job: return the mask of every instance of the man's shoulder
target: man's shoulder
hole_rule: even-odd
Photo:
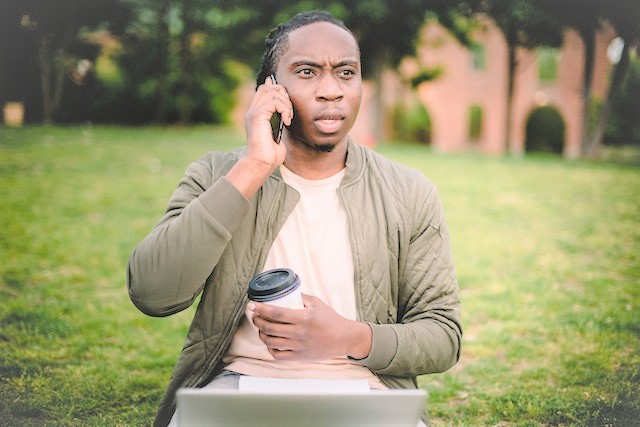
[[[245,149],[245,147],[241,147],[231,151],[209,151],[202,155],[198,160],[191,164],[190,169],[196,168],[200,169],[204,168],[206,170],[217,174],[222,172],[225,173],[238,161]]]
[[[230,151],[220,151],[214,150],[204,153],[198,161],[202,163],[206,163],[213,164],[221,162],[237,162],[247,148],[243,146]]]
[[[381,154],[370,148],[361,146],[360,149],[365,160],[365,166],[370,175],[377,177],[381,181],[391,186],[414,186],[430,188],[434,185],[431,182],[424,174],[417,170]]]

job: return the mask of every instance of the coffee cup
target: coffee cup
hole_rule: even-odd
[[[255,301],[282,307],[300,309],[304,308],[302,300],[299,277],[291,269],[285,268],[278,268],[265,271],[257,275],[250,281],[248,289],[248,295],[249,299]]]

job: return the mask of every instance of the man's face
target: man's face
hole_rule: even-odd
[[[362,98],[362,81],[359,49],[352,35],[343,29],[330,23],[318,22],[293,30],[288,36],[288,47],[280,59],[276,74],[278,82],[287,89],[294,108],[294,120],[288,131],[291,142],[301,144],[313,150],[330,152],[337,144],[346,141],[348,133],[355,122]]]

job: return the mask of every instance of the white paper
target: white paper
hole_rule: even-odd
[[[370,388],[367,380],[333,380],[311,379],[284,379],[253,377],[244,375],[240,377],[239,386],[239,391],[258,392],[316,392],[339,393],[356,393],[369,392]]]

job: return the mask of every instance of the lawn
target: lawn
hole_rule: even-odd
[[[633,426],[640,420],[640,167],[636,164],[566,161],[552,157],[500,158],[432,153],[427,146],[382,143],[376,150],[425,173],[438,187],[449,218],[463,306],[464,341],[461,362],[448,373],[421,377],[419,385],[429,391],[429,408],[433,426],[527,426],[540,425]],[[143,316],[129,301],[125,285],[125,268],[129,253],[160,217],[168,199],[189,162],[211,149],[226,150],[242,144],[242,137],[227,128],[136,128],[86,127],[0,129],[0,425],[15,426],[142,426],[150,423],[180,349],[193,309],[162,320]]]

